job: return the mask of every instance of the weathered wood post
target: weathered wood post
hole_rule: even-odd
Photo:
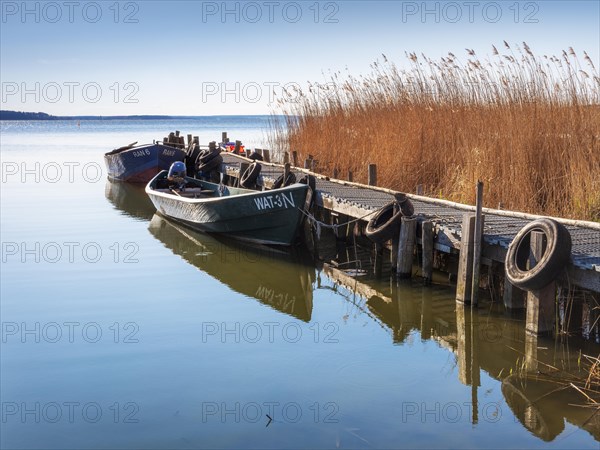
[[[309,159],[305,159],[304,164],[304,169],[310,169],[311,167],[311,160]]]
[[[238,155],[241,154],[241,141],[237,140],[236,139],[235,144],[234,150],[233,152]]]
[[[401,225],[399,239],[397,265],[397,274],[398,278],[403,279],[410,278],[412,273],[412,267],[414,252],[414,248],[416,232],[416,228],[417,222],[415,217],[401,217]]]
[[[473,264],[473,239],[475,220],[475,214],[466,213],[463,216],[460,247],[459,262],[457,278],[456,300],[465,303],[470,303],[471,299],[471,286],[473,278],[472,276]]]
[[[531,291],[527,293],[526,321],[526,332],[537,335],[552,333],[554,328],[555,314],[556,283],[553,281],[542,289],[535,291]],[[532,231],[530,235],[530,257],[529,262],[531,268],[542,258],[544,251],[544,233],[535,231]]]
[[[284,152],[283,159],[283,163],[285,164],[289,164],[290,162],[290,156],[289,152]]]
[[[416,187],[416,194],[419,195],[423,195],[423,186],[422,184],[418,184]]]
[[[383,244],[381,243],[375,243],[374,245],[375,263],[375,267],[374,274],[377,279],[381,278],[382,271],[383,255]]]
[[[377,165],[375,164],[369,164],[368,167],[368,185],[372,186],[376,186],[377,184]]]
[[[284,172],[283,176],[284,184],[287,179],[289,175],[290,171],[290,165],[289,163],[285,163],[284,166]]]
[[[313,159],[311,159],[311,169],[310,167],[311,172],[316,173],[317,169],[317,160]]]
[[[483,182],[479,181],[478,180],[476,190],[476,204],[475,227],[475,231],[473,249],[473,269],[471,289],[471,306],[473,307],[477,306],[478,301],[480,278],[480,264],[482,248],[483,229],[484,217],[482,213],[483,193]]]
[[[193,138],[194,146],[198,146],[200,145],[199,142],[199,136],[194,136]]]
[[[351,170],[348,170],[347,179],[349,182],[353,182],[353,174]]]
[[[292,151],[292,160],[291,162],[293,167],[298,167],[298,155],[296,150]]]
[[[270,151],[266,149],[263,149],[263,156],[264,162],[269,163],[271,162],[270,155]]]
[[[228,143],[229,141],[228,137],[228,133],[226,132],[222,132],[222,137],[221,142],[224,143]]]
[[[192,148],[193,139],[192,134],[188,134],[187,137],[187,144],[188,148]]]
[[[505,274],[504,278],[503,301],[505,308],[510,309],[523,309],[525,306],[525,297],[523,292],[511,284]]]
[[[337,179],[339,173],[337,168],[334,168],[333,171],[332,175],[333,179]]]
[[[421,238],[422,254],[422,263],[423,281],[425,285],[430,285],[432,280],[433,266],[434,235],[433,230],[433,222],[429,220],[422,222],[422,234]]]

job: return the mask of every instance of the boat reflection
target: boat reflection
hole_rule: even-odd
[[[568,345],[556,342],[552,339],[537,338],[526,334],[523,320],[515,320],[485,311],[477,311],[456,302],[446,287],[415,288],[409,284],[397,285],[392,281],[387,286],[375,281],[353,279],[338,269],[325,265],[322,272],[340,288],[345,289],[361,297],[360,308],[389,330],[395,345],[409,342],[419,333],[421,340],[432,340],[455,354],[457,375],[461,383],[471,387],[472,420],[474,424],[481,420],[490,420],[490,417],[478,418],[478,413],[485,414],[486,410],[479,405],[478,392],[481,370],[501,382],[501,391],[508,406],[516,418],[529,431],[544,441],[552,441],[564,431],[566,421],[589,432],[596,440],[600,441],[600,412],[593,408],[583,407],[586,403],[585,398],[568,387],[568,383],[550,368],[560,367],[564,374],[585,378],[587,374],[580,370],[577,361],[578,352],[574,351],[570,353]],[[588,343],[583,353],[598,354],[600,350],[598,344]]]
[[[107,179],[105,186],[105,195],[115,208],[119,210],[125,215],[135,219],[150,220],[155,212],[156,209],[146,194],[143,185],[139,185]]]
[[[237,292],[256,299],[260,302],[284,313],[306,322],[310,321],[313,301],[313,283],[315,279],[315,270],[307,255],[303,254],[300,249],[294,248],[284,250],[245,243],[196,232],[155,213],[149,224],[150,233],[175,254]]]

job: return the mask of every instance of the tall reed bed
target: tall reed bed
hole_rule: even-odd
[[[451,53],[439,60],[407,53],[407,68],[400,69],[382,54],[382,60],[371,64],[371,74],[358,77],[338,72],[329,75],[327,82],[310,84],[306,91],[289,92],[278,100],[272,122],[271,145],[283,151],[297,150],[301,162],[311,154],[318,162],[319,172],[331,174],[335,167],[343,177],[350,169],[356,181],[366,182],[368,163],[377,163],[379,185],[412,193],[419,184],[427,195],[468,203],[474,202],[476,180],[485,182],[485,205],[542,214],[600,221],[600,78],[592,61],[584,51],[582,62],[572,48],[558,56],[536,56],[525,43],[514,48],[505,42],[502,53],[492,46],[492,55],[482,59],[469,49],[463,61]]]

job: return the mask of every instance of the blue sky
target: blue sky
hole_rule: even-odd
[[[2,86],[1,109],[47,112],[58,115],[166,114],[171,115],[261,114],[270,113],[271,92],[281,93],[283,85],[305,85],[309,81],[324,82],[327,72],[346,71],[354,75],[368,74],[369,65],[383,54],[399,66],[406,65],[405,52],[423,53],[433,58],[445,56],[449,51],[466,60],[465,48],[473,49],[482,57],[491,54],[491,45],[501,47],[504,39],[512,45],[527,42],[536,55],[558,54],[572,46],[580,55],[586,49],[596,66],[600,68],[600,1],[466,1],[462,2],[382,1],[278,1],[236,2],[86,1],[26,2],[1,0],[0,75]]]

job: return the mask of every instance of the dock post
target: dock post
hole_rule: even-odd
[[[423,281],[425,285],[431,285],[433,269],[433,247],[434,243],[433,222],[429,220],[422,222],[422,237],[421,241],[422,249],[422,263]]]
[[[316,173],[317,167],[317,160],[313,159],[311,159],[311,166],[310,168],[311,172]]]
[[[193,140],[195,147],[197,144],[197,146],[201,145],[199,143],[199,136],[195,136],[194,135]]]
[[[347,178],[349,182],[353,182],[353,174],[351,170],[348,170]]]
[[[374,244],[375,261],[375,265],[374,274],[377,279],[381,278],[382,271],[383,255],[383,244],[379,243]]]
[[[311,160],[309,159],[305,159],[304,164],[304,169],[310,169],[311,167]]]
[[[291,162],[293,167],[298,167],[298,156],[297,151],[293,150],[291,156],[292,156],[292,160]]]
[[[289,164],[290,162],[290,156],[289,152],[284,152],[283,159],[283,163],[285,164]]]
[[[397,266],[397,274],[398,278],[403,279],[410,278],[412,273],[412,266],[414,254],[414,249],[417,220],[413,217],[402,217],[399,238]]]
[[[283,176],[284,184],[287,179],[289,175],[290,171],[290,165],[289,163],[285,163],[284,166],[284,172]]]
[[[473,250],[473,278],[471,286],[471,306],[473,307],[477,306],[478,302],[480,279],[480,266],[482,247],[483,229],[484,217],[482,213],[483,193],[483,182],[478,180],[476,188],[476,204],[475,227]]]
[[[333,171],[332,175],[333,179],[337,179],[338,177],[339,172],[337,168],[334,168]]]
[[[228,137],[228,133],[226,132],[222,132],[222,138],[221,142],[224,143],[228,143],[229,141]]]
[[[264,162],[269,163],[271,162],[270,155],[270,151],[266,149],[263,149],[263,156]]]
[[[368,167],[368,185],[372,186],[376,186],[377,184],[377,165],[375,164],[369,164]]]
[[[191,147],[193,140],[192,134],[187,134],[187,144],[188,148],[192,148]]]
[[[237,140],[235,142],[234,153],[239,155],[241,152],[241,141]]]
[[[456,300],[460,302],[467,303],[471,303],[471,286],[473,278],[472,276],[473,264],[473,239],[475,219],[475,214],[467,213],[463,215],[458,272],[457,277]]]
[[[390,257],[391,261],[391,269],[392,273],[397,273],[398,261],[399,236],[399,232],[398,235],[392,236],[392,240],[391,241],[392,245]]]
[[[504,280],[503,299],[504,307],[507,309],[524,309],[525,305],[523,292],[511,284],[505,274]]]
[[[551,283],[539,290],[535,291],[531,291],[527,293],[526,319],[526,331],[531,334],[538,335],[551,333],[554,329],[555,313],[556,283],[553,280]],[[530,235],[530,263],[535,262],[542,258],[544,251],[544,234],[533,230]]]
[[[245,149],[245,155],[248,159],[251,156],[252,152],[252,150],[248,148],[249,149]]]
[[[423,195],[423,186],[422,184],[418,184],[416,187],[416,194],[419,195]]]

